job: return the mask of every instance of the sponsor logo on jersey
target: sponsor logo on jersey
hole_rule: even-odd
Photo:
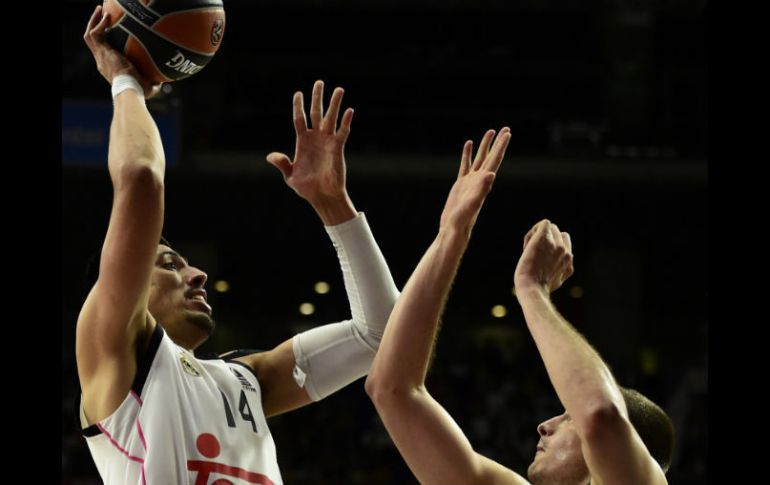
[[[180,359],[181,365],[184,371],[193,376],[198,377],[202,374],[200,372],[186,355],[182,353],[180,355]]]
[[[218,476],[231,477],[237,479],[237,483],[243,483],[267,485],[275,485],[275,482],[267,476],[257,472],[252,472],[245,469],[236,467],[228,464],[204,460],[187,460],[187,470],[195,474],[195,477],[190,476],[191,484],[194,477],[194,484],[208,484],[212,479],[214,484],[234,484],[234,482],[224,478],[214,479]],[[196,447],[201,455],[213,459],[219,457],[221,449],[219,441],[213,434],[205,433],[198,436],[196,440]]]
[[[237,370],[231,367],[230,368],[230,369],[238,379],[241,383],[244,389],[252,392],[256,392],[256,390],[242,374]]]

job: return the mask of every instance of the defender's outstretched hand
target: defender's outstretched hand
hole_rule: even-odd
[[[497,171],[501,163],[511,137],[509,127],[503,127],[490,149],[495,133],[494,129],[487,131],[482,140],[475,158],[471,164],[473,142],[469,140],[464,145],[458,177],[450,192],[441,216],[440,228],[446,228],[450,226],[458,229],[467,230],[469,235],[485,199],[491,189]]]

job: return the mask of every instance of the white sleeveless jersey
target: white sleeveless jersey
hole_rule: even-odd
[[[157,323],[147,352],[139,359],[136,377],[129,394],[113,414],[91,426],[87,425],[81,402],[79,412],[84,435],[100,475],[106,485],[126,484],[137,485],[240,485],[251,484],[274,485],[282,484],[274,443],[266,422],[261,403],[261,391],[256,376],[248,366],[235,361],[197,359],[192,353],[175,344]]]

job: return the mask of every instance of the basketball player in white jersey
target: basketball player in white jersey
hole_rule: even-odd
[[[301,92],[294,95],[294,122],[297,138],[294,160],[281,153],[271,153],[267,160],[281,171],[288,186],[311,204],[322,220],[339,256],[353,319],[304,331],[267,352],[205,360],[196,358],[192,351],[208,338],[215,326],[205,289],[206,276],[161,239],[164,214],[164,156],[158,129],[145,105],[145,96],[154,94],[160,86],[149,86],[127,59],[106,44],[103,33],[108,22],[99,5],[89,21],[84,38],[96,61],[98,70],[112,86],[114,111],[110,134],[108,167],[115,193],[108,228],[101,252],[98,278],[87,297],[77,321],[76,356],[81,389],[80,420],[89,448],[105,484],[201,485],[282,484],[275,447],[265,419],[319,400],[367,374],[398,292],[363,214],[356,211],[346,191],[344,149],[354,112],[346,109],[337,128],[343,90],[336,89],[324,114],[322,82],[314,84],[308,126]]]
[[[668,483],[664,474],[670,462],[673,443],[673,430],[670,420],[660,408],[639,393],[617,385],[609,369],[596,352],[557,311],[549,297],[573,272],[570,236],[546,220],[537,223],[524,239],[524,249],[515,272],[515,289],[529,329],[545,364],[549,376],[566,412],[538,425],[540,440],[527,474],[530,481],[508,468],[476,452],[462,431],[446,411],[426,390],[425,378],[444,305],[482,204],[491,187],[510,137],[505,127],[489,150],[494,134],[491,130],[484,136],[475,159],[471,165],[471,141],[465,144],[459,175],[450,193],[441,216],[438,235],[411,276],[397,302],[366,382],[366,389],[397,448],[420,483],[431,485],[461,484],[466,485],[661,485]]]

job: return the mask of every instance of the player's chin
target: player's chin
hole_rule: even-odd
[[[533,460],[533,462],[529,466],[527,470],[527,477],[532,484],[536,485],[543,482],[539,478],[541,478],[541,467],[538,467],[537,460]]]
[[[216,322],[211,316],[211,315],[203,311],[195,310],[187,310],[186,313],[187,321],[202,330],[206,331],[208,335],[211,335],[214,331],[216,327]]]

